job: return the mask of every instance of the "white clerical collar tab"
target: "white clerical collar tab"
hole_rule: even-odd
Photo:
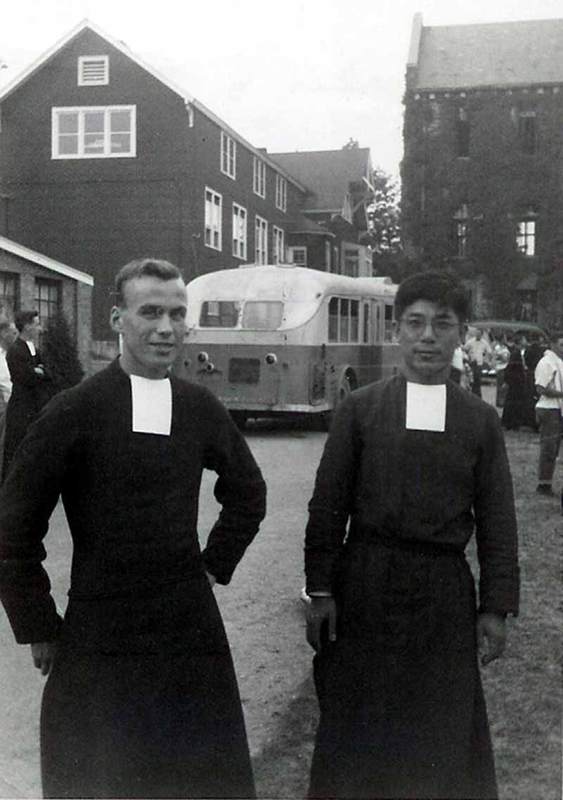
[[[34,357],[36,354],[36,348],[34,342],[30,341],[31,340],[26,340],[25,342],[29,350],[31,355]]]
[[[446,410],[446,384],[431,385],[407,382],[406,411],[406,428],[409,429],[445,432]]]
[[[169,436],[171,430],[172,408],[172,399],[171,384],[169,379],[152,380],[135,375],[130,375],[132,394],[132,432],[147,433]]]

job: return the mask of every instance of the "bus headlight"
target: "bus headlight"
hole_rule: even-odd
[[[197,359],[200,363],[204,363],[208,361],[209,360],[209,356],[208,355],[205,351],[203,351],[199,353],[198,352]]]
[[[211,373],[215,371],[215,367],[213,363],[211,362],[207,362],[205,366],[205,370],[209,373]]]
[[[269,353],[265,356],[265,360],[266,364],[271,365],[275,365],[277,362],[277,357],[275,353]]]

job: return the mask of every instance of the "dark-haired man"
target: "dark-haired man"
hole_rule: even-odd
[[[551,344],[536,365],[534,373],[535,388],[538,396],[535,411],[539,427],[540,441],[540,448],[537,493],[550,496],[554,494],[552,483],[556,462],[560,451],[561,441],[563,434],[563,332],[551,335]]]
[[[402,362],[400,374],[353,392],[336,413],[317,475],[306,535],[305,558],[308,604],[307,638],[315,650],[315,675],[321,713],[313,759],[309,796],[313,798],[495,798],[496,790],[493,758],[477,657],[477,642],[483,645],[483,665],[501,656],[505,645],[505,616],[518,611],[518,574],[516,527],[511,480],[501,429],[496,410],[448,379],[453,352],[462,336],[469,303],[461,286],[445,273],[424,272],[406,279],[398,289],[395,306]],[[479,608],[476,614],[474,583],[463,551],[475,531],[480,565]]]
[[[111,328],[122,337],[122,355],[106,369],[54,398],[30,430],[15,458],[0,497],[0,594],[18,642],[30,643],[35,666],[49,676],[44,690],[41,723],[42,782],[45,797],[148,798],[253,797],[254,789],[242,712],[229,648],[212,589],[213,582],[227,583],[264,516],[265,486],[249,448],[224,408],[209,392],[168,374],[184,338],[187,290],[178,270],[169,262],[147,259],[127,264],[116,277],[117,301],[111,312]],[[74,545],[69,603],[63,620],[56,610],[42,562],[45,556],[42,540],[60,493],[63,501]],[[204,467],[219,474],[214,494],[223,507],[202,554],[196,530],[200,482]]]
[[[4,452],[2,470],[3,478],[6,475],[13,456],[31,424],[49,398],[49,377],[45,370],[38,348],[41,325],[38,312],[34,310],[21,310],[15,314],[15,325],[18,335],[6,352],[6,359],[12,383],[12,390],[6,411]]]

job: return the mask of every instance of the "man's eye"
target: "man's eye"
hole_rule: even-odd
[[[158,317],[158,309],[154,308],[146,308],[141,310],[141,315],[144,317],[149,319],[153,319]]]
[[[173,310],[170,315],[171,318],[176,321],[180,321],[185,319],[186,315],[186,309],[182,308],[182,309]]]

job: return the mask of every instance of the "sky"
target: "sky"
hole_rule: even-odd
[[[86,17],[204,104],[256,147],[266,147],[269,153],[339,149],[352,138],[371,150],[372,164],[397,177],[402,153],[402,124],[404,79],[413,15],[421,11],[424,25],[445,25],[563,17],[563,0],[449,0],[197,0],[160,0],[150,3],[131,0],[4,0],[0,25],[0,61],[8,66],[0,70],[0,86],[7,84]]]

